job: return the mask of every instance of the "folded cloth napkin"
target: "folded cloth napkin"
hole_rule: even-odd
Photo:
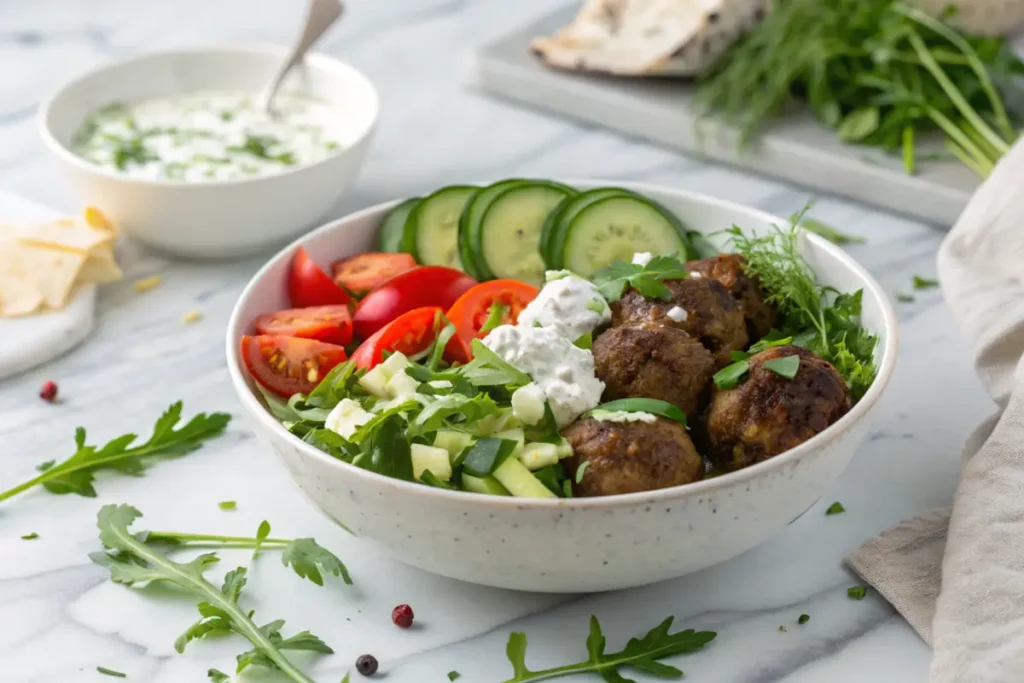
[[[964,448],[964,465],[952,508],[933,512],[900,524],[865,544],[848,558],[851,566],[895,606],[934,650],[931,683],[1021,683],[1024,679],[1024,364],[1020,363],[1024,353],[1024,141],[1017,143],[982,184],[939,250],[938,265],[943,294],[960,328],[973,347],[977,371],[999,410],[970,436]]]

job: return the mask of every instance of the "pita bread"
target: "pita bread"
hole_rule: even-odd
[[[771,7],[772,0],[587,0],[572,23],[552,36],[535,38],[531,47],[548,65],[562,69],[600,72],[621,75],[666,76],[696,76],[704,71],[746,31],[761,20]]]

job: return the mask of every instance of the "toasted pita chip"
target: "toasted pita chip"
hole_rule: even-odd
[[[71,248],[57,249],[40,247],[15,238],[6,240],[0,250],[0,297],[3,303],[3,314],[9,316],[30,314],[43,307],[62,308],[67,301],[86,258],[84,251]]]

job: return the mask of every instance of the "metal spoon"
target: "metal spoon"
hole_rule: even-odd
[[[343,8],[341,0],[310,0],[307,16],[302,32],[287,58],[275,75],[273,79],[262,93],[258,102],[259,109],[266,111],[269,116],[274,117],[276,113],[272,105],[272,101],[288,73],[297,65],[301,63],[306,53],[315,42],[330,28],[343,13]]]

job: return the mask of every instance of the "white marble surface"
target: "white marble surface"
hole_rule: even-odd
[[[100,681],[97,664],[126,672],[131,680],[161,683],[204,680],[207,667],[229,669],[242,644],[235,639],[193,645],[182,657],[173,652],[173,638],[195,618],[193,602],[158,591],[137,592],[111,583],[86,555],[98,547],[93,518],[101,503],[130,502],[144,510],[147,527],[243,534],[267,518],[281,535],[311,535],[343,556],[355,575],[356,587],[316,587],[293,576],[268,555],[256,563],[248,601],[265,616],[288,618],[289,627],[311,629],[338,651],[311,668],[318,681],[338,681],[359,653],[374,652],[392,683],[444,682],[446,671],[459,670],[467,683],[502,681],[509,675],[503,647],[511,629],[527,630],[533,665],[564,663],[581,658],[589,613],[601,617],[615,646],[671,613],[684,625],[717,630],[720,636],[705,652],[679,660],[694,683],[783,681],[793,683],[925,681],[929,650],[891,608],[874,595],[859,603],[846,598],[845,589],[855,581],[841,563],[845,553],[894,522],[951,501],[963,437],[990,409],[936,289],[901,307],[901,360],[867,443],[824,501],[773,542],[719,567],[654,587],[582,598],[513,594],[454,583],[387,561],[318,515],[296,490],[283,469],[237,418],[227,435],[187,458],[158,465],[144,478],[102,475],[97,500],[35,491],[0,505],[0,681],[18,683]],[[384,115],[366,170],[343,206],[348,210],[448,183],[519,175],[626,178],[681,186],[786,214],[808,199],[804,191],[686,158],[596,130],[536,115],[468,92],[462,84],[471,47],[550,8],[548,0],[352,0],[346,22],[326,39],[323,49],[349,59],[378,83]],[[260,260],[214,265],[173,262],[126,244],[121,254],[129,279],[160,273],[163,286],[142,295],[127,282],[101,289],[96,330],[86,343],[61,360],[0,383],[0,490],[32,474],[38,462],[71,454],[73,427],[85,424],[97,438],[146,429],[172,400],[183,399],[187,410],[240,411],[225,374],[222,335],[232,303]],[[146,50],[189,44],[289,40],[298,23],[296,0],[32,0],[0,0],[0,187],[70,212],[76,208],[67,186],[54,172],[35,132],[33,113],[45,93],[83,69]],[[939,232],[853,204],[822,198],[814,214],[870,241],[851,250],[890,291],[908,290],[911,274],[931,276]],[[390,609],[402,601],[414,605],[419,627],[406,633],[389,624]],[[57,406],[39,401],[36,391],[45,378],[57,380],[64,400]],[[826,518],[823,509],[833,500],[843,501],[847,513]],[[202,310],[203,320],[186,327],[180,317],[189,310]],[[237,499],[238,511],[221,512],[216,502]],[[812,615],[805,627],[794,623],[802,612]],[[19,540],[28,531],[41,534],[35,541]]]

